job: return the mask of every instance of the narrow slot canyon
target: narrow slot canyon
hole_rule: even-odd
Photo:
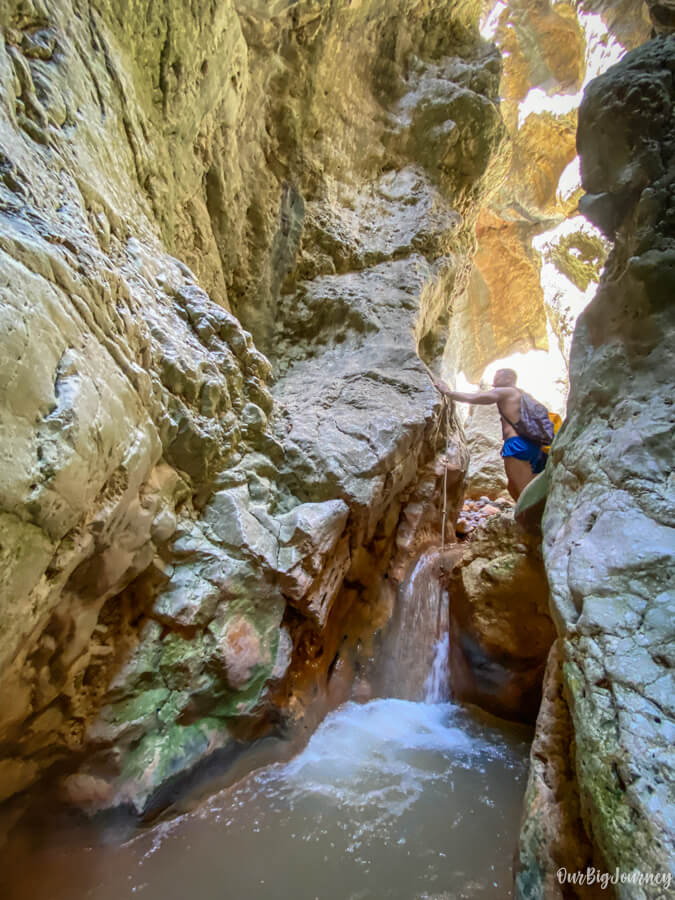
[[[675,281],[675,5],[669,0],[195,0],[6,0],[0,11],[0,833],[2,896],[12,900],[292,898],[296,900],[597,900],[664,900],[675,892],[673,484]],[[525,439],[530,394],[540,403],[549,438]]]

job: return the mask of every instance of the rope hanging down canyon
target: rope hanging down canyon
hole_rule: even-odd
[[[433,444],[435,447],[442,428],[445,432],[445,447],[444,464],[443,487],[443,497],[441,517],[441,551],[445,550],[445,540],[447,505],[447,475],[448,471],[452,408],[449,398],[444,393],[441,397],[442,406],[438,417],[433,437]]]

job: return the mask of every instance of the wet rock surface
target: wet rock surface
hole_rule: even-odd
[[[673,333],[672,274],[675,249],[672,216],[673,176],[673,82],[674,38],[665,35],[635,50],[588,87],[580,112],[579,142],[587,214],[616,238],[597,295],[577,324],[571,358],[571,388],[567,421],[552,450],[551,487],[543,523],[544,556],[552,594],[552,608],[562,641],[562,681],[573,724],[581,815],[587,833],[610,870],[668,872],[674,858],[672,737],[674,730],[672,651],[675,602],[672,578],[675,541],[672,495],[672,407]],[[655,885],[635,891],[630,886],[617,889],[620,896],[663,896]]]
[[[524,721],[534,721],[539,706],[542,678],[548,654],[555,632],[548,610],[548,587],[538,540],[527,534],[514,522],[512,512],[499,512],[496,508],[472,533],[460,560],[446,582],[450,596],[451,681],[454,693],[459,699],[472,702],[499,716]]]
[[[596,857],[582,821],[574,756],[574,732],[562,686],[562,653],[559,639],[551,649],[543,685],[542,700],[537,719],[536,733],[530,752],[530,767],[524,805],[525,812],[516,862],[515,893],[524,900],[536,900],[543,897],[553,900],[570,896],[584,900],[608,894],[596,885],[561,885],[555,873],[562,868],[569,872],[585,872],[590,867],[604,872],[602,861]]]

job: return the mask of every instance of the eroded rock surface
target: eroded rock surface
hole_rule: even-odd
[[[515,887],[517,896],[527,900],[561,900],[565,897],[586,900],[603,896],[599,885],[561,884],[555,874],[561,869],[571,873],[586,872],[589,867],[604,872],[602,861],[596,858],[582,821],[576,775],[574,752],[574,732],[562,686],[562,656],[560,641],[556,641],[551,649],[546,671],[535,736],[531,749],[528,783],[524,800],[525,813],[516,863]]]
[[[542,678],[549,650],[556,633],[548,611],[548,587],[538,541],[521,530],[514,521],[511,511],[492,515],[473,532],[463,555],[447,583],[450,597],[451,681],[454,693],[459,699],[472,702],[501,717],[534,722],[540,702]]]
[[[464,426],[466,437],[471,453],[466,479],[466,498],[475,499],[484,496],[493,499],[506,494],[507,480],[500,452],[503,444],[501,422],[496,406],[492,405],[481,406],[477,405],[470,407]]]
[[[675,731],[673,663],[675,595],[673,581],[675,527],[672,485],[673,407],[672,403],[674,310],[675,233],[673,223],[674,147],[673,120],[675,37],[660,37],[631,53],[588,87],[580,112],[579,139],[587,215],[616,239],[596,297],[577,323],[571,356],[571,389],[567,421],[552,450],[551,488],[543,524],[545,561],[552,592],[553,611],[562,640],[563,684],[573,723],[581,814],[587,833],[610,870],[664,872],[672,870],[675,851],[672,741]],[[660,897],[661,887],[618,886],[621,897]]]
[[[393,552],[414,540],[414,525],[438,507],[439,451],[452,455],[456,490],[467,458],[452,425],[447,440],[435,423],[439,403],[419,359],[433,360],[442,346],[450,305],[466,284],[478,210],[499,182],[504,131],[498,106],[499,54],[476,33],[477,3],[261,3],[235,0],[209,5],[166,2],[145,7],[71,0],[11,0],[0,13],[2,387],[3,395],[0,480],[1,628],[0,798],[21,792],[58,763],[69,800],[92,810],[125,802],[139,812],[162,802],[174,780],[214,753],[225,757],[270,721],[303,712],[302,671],[319,693],[343,670],[343,622],[353,606],[363,621]]]

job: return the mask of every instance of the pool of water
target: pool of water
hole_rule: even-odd
[[[375,900],[458,900],[462,898],[505,898],[511,896],[513,851],[516,846],[530,734],[453,704],[378,698],[366,704],[347,703],[326,717],[302,752],[288,763],[269,765],[207,800],[197,809],[143,831],[121,844],[110,832],[60,833],[11,849],[5,873],[11,879],[6,900],[122,900],[139,897],[143,900]]]

